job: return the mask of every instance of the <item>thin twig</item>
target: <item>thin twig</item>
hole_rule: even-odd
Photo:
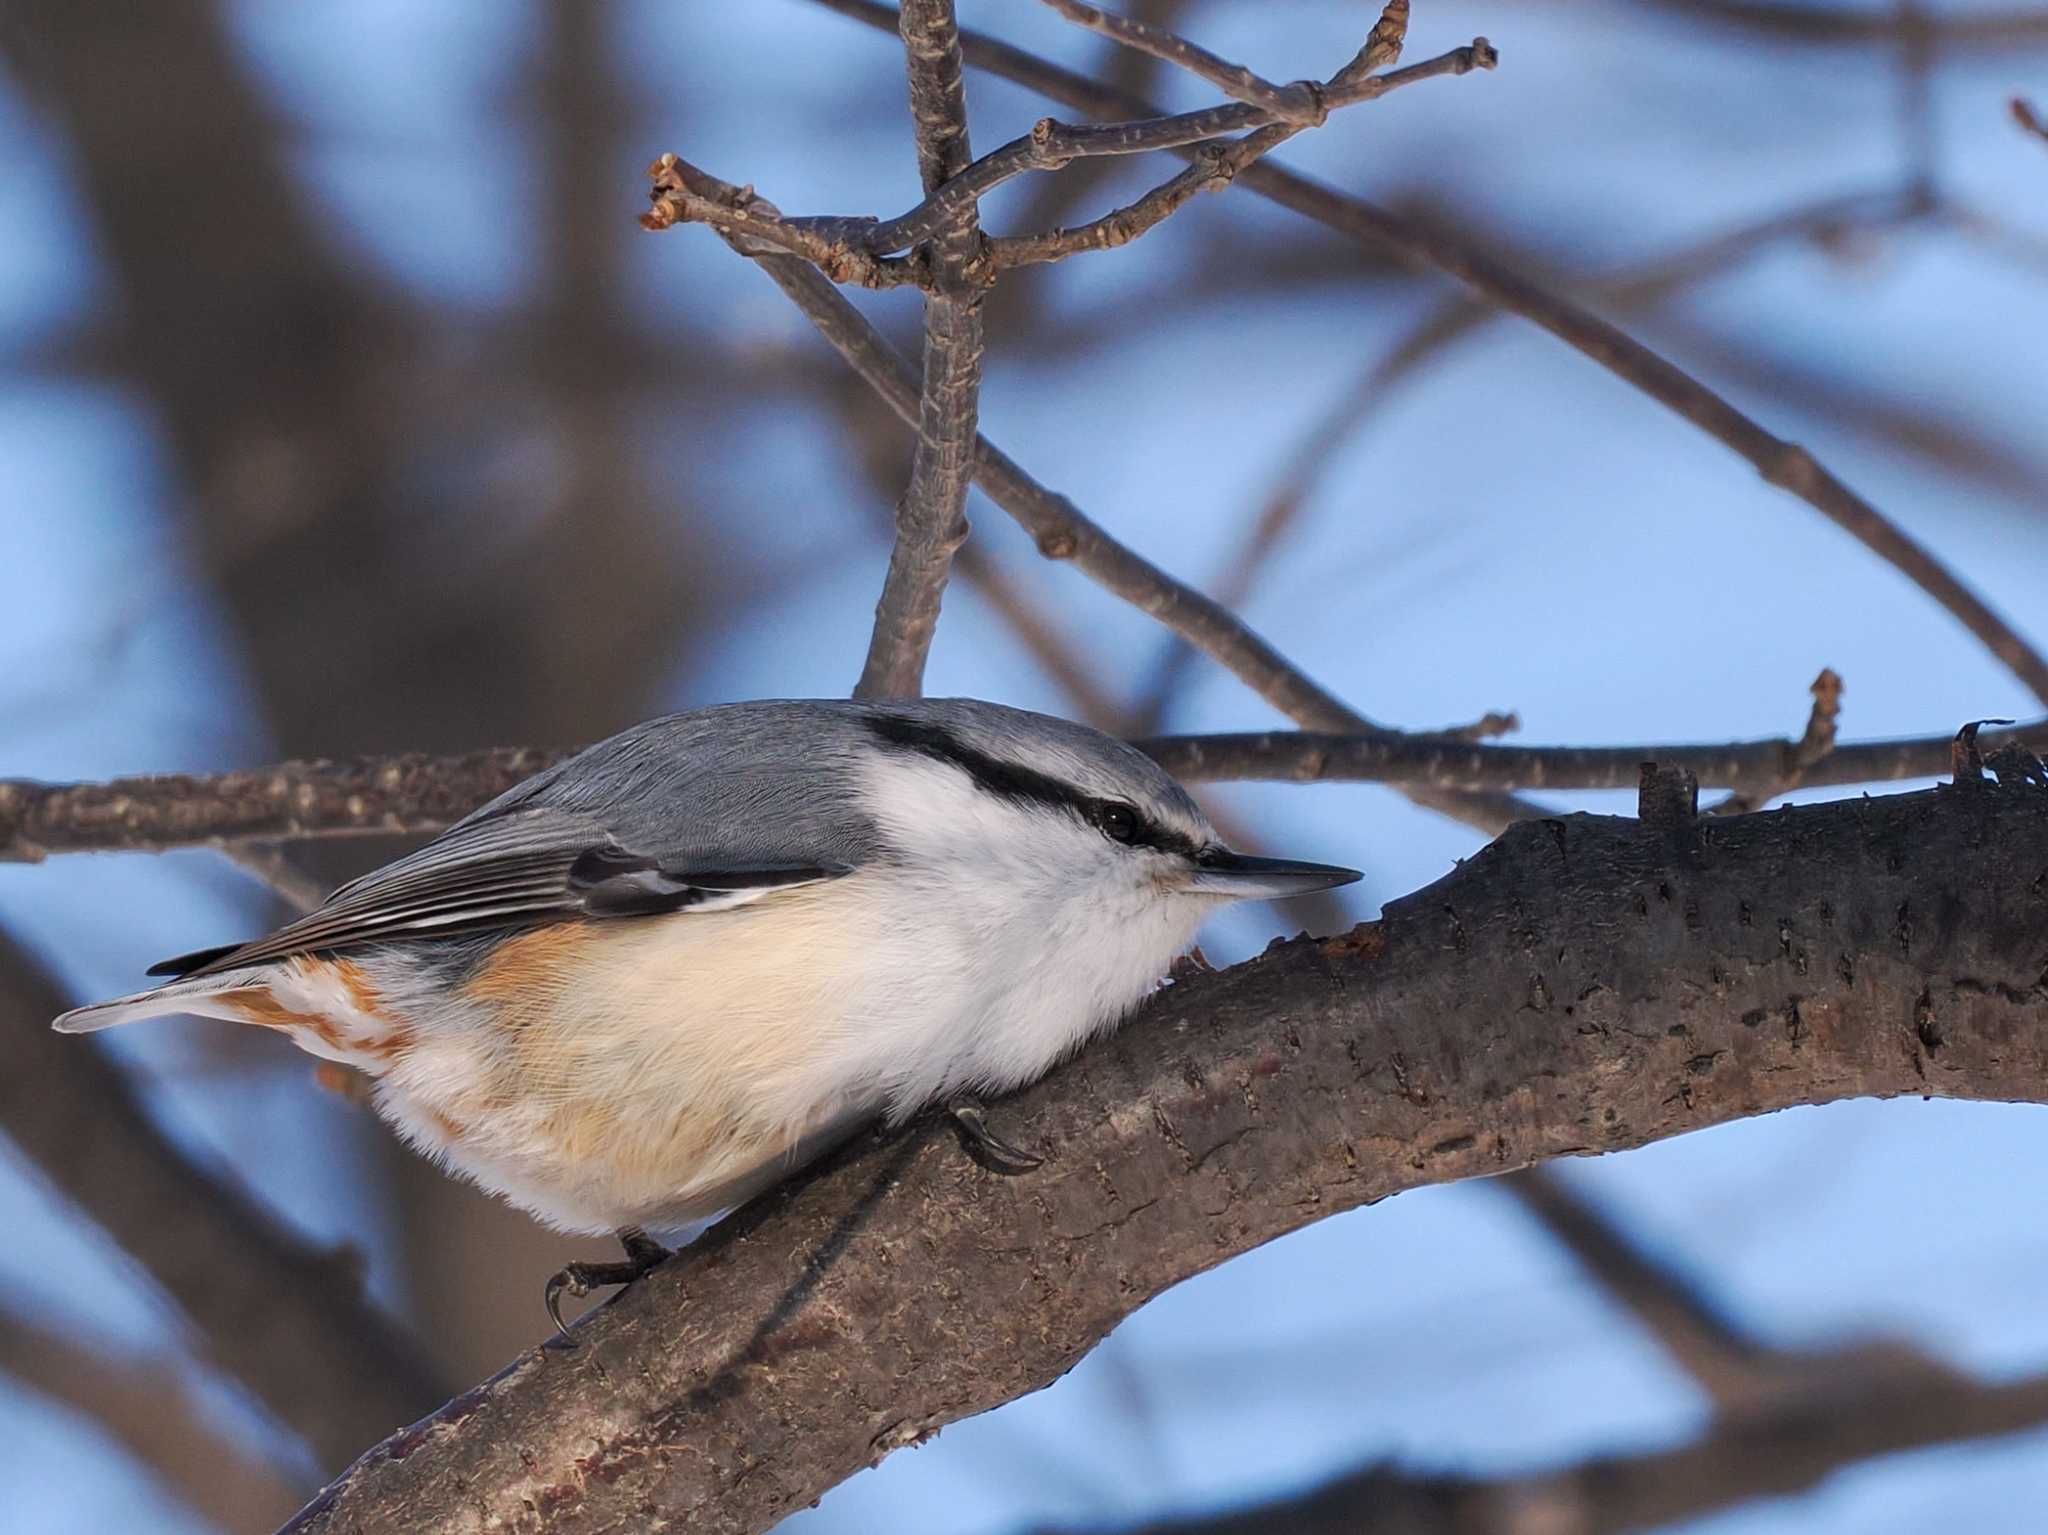
[[[1370,737],[1272,732],[1152,737],[1132,743],[1185,781],[1379,782],[1393,785],[1428,784],[1446,790],[1590,790],[1634,788],[1645,761],[1692,772],[1701,784],[1755,791],[1794,772],[1801,742],[1772,739],[1713,744],[1668,743],[1602,747],[1518,746],[1470,743],[1450,737]],[[1952,734],[1844,743],[1798,775],[1806,788],[1943,777],[1949,771]],[[2038,751],[2048,748],[2048,720],[1997,735]]]
[[[1898,25],[1898,89],[1897,106],[1903,176],[1908,186],[1930,194],[1935,186],[1939,162],[1938,127],[1933,108],[1932,77],[1937,58],[1928,16],[1918,0],[1894,0],[1894,12]]]
[[[973,474],[983,353],[980,287],[986,278],[977,206],[965,201],[935,230],[931,243],[932,283],[924,296],[924,354],[916,442],[908,485],[897,509],[895,538],[866,659],[854,697],[918,697],[953,557],[969,535],[964,503]],[[927,195],[958,175],[970,158],[959,34],[952,0],[904,0],[899,15],[920,170]]]
[[[974,477],[993,501],[1030,533],[1045,558],[1070,561],[1099,584],[1179,634],[1220,663],[1297,724],[1351,734],[1396,734],[1362,715],[1313,680],[1225,608],[1157,568],[1107,534],[1068,499],[1039,484],[984,437],[978,438]],[[754,260],[811,320],[823,337],[904,421],[917,421],[919,391],[914,370],[830,281],[810,263],[726,234],[729,246]],[[1535,808],[1499,794],[1439,801],[1433,789],[1417,785],[1417,800],[1492,835]],[[714,178],[667,155],[652,170],[658,197],[666,177],[680,172],[708,185]]]
[[[1225,188],[1247,167],[1301,131],[1299,123],[1283,122],[1267,125],[1234,141],[1201,145],[1190,167],[1128,205],[1077,228],[991,241],[991,257],[999,268],[1056,261],[1081,252],[1110,249],[1127,243],[1155,227],[1200,192]],[[1375,95],[1418,81],[1497,67],[1498,53],[1483,38],[1411,67],[1369,79]]]
[[[1240,104],[1167,115],[1148,107],[1148,115],[1098,126],[1077,126],[1041,118],[1028,133],[975,162],[916,206],[896,218],[868,224],[846,219],[791,220],[791,224],[860,239],[875,256],[909,248],[925,240],[959,209],[1021,174],[1062,170],[1076,159],[1173,151],[1192,156],[1200,147],[1235,134],[1280,130],[1262,143],[1261,154],[1307,126],[1256,107]],[[1325,102],[1330,109],[1359,104],[1420,81],[1497,67],[1499,53],[1482,37],[1423,63],[1382,74],[1359,74],[1340,92],[1326,91]],[[1365,60],[1375,67],[1398,54],[1403,35],[1383,18],[1365,48],[1346,70]],[[1398,0],[1385,13],[1396,14]]]
[[[1043,117],[1027,133],[961,168],[905,213],[886,220],[841,216],[782,216],[747,189],[690,177],[686,162],[674,184],[658,190],[655,210],[642,222],[657,229],[694,221],[804,257],[839,282],[875,288],[914,282],[930,290],[934,280],[915,260],[893,260],[889,254],[931,242],[977,206],[980,199],[1014,178],[1030,173],[1060,171],[1078,160],[1200,148],[1235,135],[1275,128],[1285,130],[1263,141],[1260,153],[1306,126],[1239,104],[1099,125],[1071,125]],[[1328,103],[1333,107],[1357,104],[1424,80],[1496,67],[1498,52],[1481,38],[1429,61],[1383,74],[1361,74]],[[1376,67],[1398,53],[1402,35],[1383,19],[1350,70],[1364,60]]]
[[[1799,786],[1835,749],[1844,687],[1840,676],[1830,668],[1823,668],[1810,688],[1813,700],[1805,730],[1788,754],[1784,776],[1749,789],[1735,791],[1713,809],[1714,815],[1745,813]]]
[[[1265,120],[1247,126],[1285,125],[1297,129],[1321,125],[1331,110],[1375,96],[1390,86],[1372,77],[1399,57],[1405,39],[1410,13],[1409,0],[1386,0],[1379,18],[1356,55],[1326,82],[1301,81],[1282,87],[1242,66],[1226,61],[1164,27],[1102,11],[1079,0],[1042,0],[1070,21],[1197,75],[1242,103],[1255,107]],[[1492,52],[1483,39],[1475,39],[1473,50],[1484,55]]]
[[[1097,583],[1187,639],[1298,724],[1379,739],[1398,739],[1399,733],[1366,718],[1308,676],[1227,609],[1164,572],[1110,536],[1065,497],[1044,488],[984,438],[979,441],[976,478],[994,502],[1029,532],[1046,558],[1070,561]],[[908,421],[913,387],[910,368],[835,287],[807,264],[788,257],[754,257],[810,318],[836,350]],[[1536,810],[1498,790],[1477,791],[1487,798],[1439,796],[1433,786],[1413,781],[1418,801],[1492,835]]]
[[[1168,29],[1133,18],[1106,12],[1079,0],[1041,0],[1068,21],[1186,71],[1211,84],[1233,99],[1260,108],[1277,121],[1312,127],[1321,123],[1327,114],[1318,85],[1307,80],[1280,87],[1244,67],[1225,60]]]
[[[1505,315],[1474,296],[1458,294],[1439,305],[1383,356],[1373,361],[1305,434],[1238,551],[1223,563],[1218,598],[1233,608],[1241,606],[1259,569],[1307,505],[1322,475],[1391,389],[1453,343]],[[1611,305],[1635,307],[1661,300],[1692,284],[1717,276],[1784,241],[1800,240],[1826,245],[1856,233],[1885,230],[1955,213],[1923,188],[1909,186],[1825,198],[1746,222],[1625,269],[1583,280],[1585,292]],[[1960,455],[1927,426],[1885,415],[1872,426],[1889,446],[1918,449],[1951,464],[1989,472],[1989,482],[2028,493],[2037,487],[2014,465],[1993,463],[1989,446],[1975,443]],[[1178,685],[1189,654],[1184,646],[1169,642],[1147,690],[1146,729],[1156,729],[1164,717],[1160,706]],[[1853,418],[1844,404],[1832,413]]]
[[[1070,562],[1108,590],[1183,635],[1291,718],[1358,719],[1357,715],[1226,610],[1120,545],[1065,497],[1039,484],[984,437],[978,442],[975,478],[995,503],[1023,527],[1046,558]],[[903,421],[916,422],[918,386],[915,371],[835,287],[805,261],[738,248],[750,255],[816,326],[822,336]]]
[[[1606,321],[1543,289],[1466,242],[1268,163],[1246,167],[1242,184],[1379,252],[1438,268],[1496,304],[1538,324],[1739,454],[1768,482],[1799,497],[1904,573],[1962,623],[2043,702],[2048,704],[2048,660],[1969,590],[1929,552],[1827,469],[1805,448],[1778,438],[1704,384]],[[993,38],[963,31],[966,61],[1045,94],[1074,109],[1109,117],[1144,117],[1156,108]],[[874,26],[893,26],[895,12],[870,0],[814,0],[819,4]]]
[[[1063,124],[1050,117],[1039,119],[1030,131],[976,161],[902,215],[863,227],[858,234],[868,250],[877,254],[909,249],[931,238],[963,206],[978,204],[979,199],[1011,180],[1028,173],[1060,171],[1076,159],[1127,156],[1195,146],[1265,125],[1265,114],[1239,105],[1095,126]]]
[[[1232,554],[1218,565],[1216,599],[1234,612],[1245,605],[1270,559],[1282,547],[1325,469],[1358,425],[1365,407],[1380,394],[1382,365],[1375,365],[1358,384],[1348,386],[1342,398],[1306,432]],[[1194,653],[1178,636],[1168,635],[1134,718],[1134,734],[1155,733],[1167,720]]]
[[[1098,192],[1118,163],[1110,159],[1088,158],[1077,161],[1059,176],[1040,178],[1021,197],[1022,205],[1016,213],[1016,228],[1023,230],[1050,230],[1067,226],[1070,213]],[[985,308],[990,324],[1021,340],[1036,334],[1049,290],[1043,283],[1008,283],[995,287]],[[1107,42],[1102,66],[1106,75],[1124,89],[1142,95],[1151,90],[1160,70],[1159,60]],[[1189,5],[1191,0],[1133,0],[1133,9],[1157,25],[1172,26]]]
[[[1124,715],[1123,706],[1109,694],[1097,677],[1102,663],[1072,642],[1057,616],[1027,590],[980,541],[969,541],[956,553],[953,572],[991,607],[1072,704],[1076,717],[1100,729],[1113,730]],[[876,425],[894,426],[893,417],[874,410],[881,403],[856,375],[847,380],[848,386],[831,391],[861,467],[878,491],[886,491],[885,480],[899,472],[898,455],[872,431]]]
[[[787,220],[748,189],[722,182],[673,155],[664,155],[652,169],[654,210],[642,223],[659,230],[681,220],[678,208],[684,197],[745,216],[717,229],[731,247],[759,261],[901,414],[914,377],[861,316],[822,281],[814,258],[803,268],[782,253],[790,248],[768,232],[799,226],[840,232],[857,227],[846,220]],[[855,696],[875,696],[914,689],[916,676],[885,681],[877,673],[877,657],[914,656],[919,677],[950,555],[928,528],[913,541],[901,525],[867,670]],[[918,238],[948,228],[946,221],[971,217],[979,191],[992,183],[989,164],[1057,163],[1073,144],[1098,144],[1104,153],[1152,144],[1163,122],[1157,119],[1079,132],[1042,121],[1029,137],[935,185],[934,161],[925,154],[927,201],[894,226],[914,229]],[[1406,4],[1391,0],[1359,53],[1347,67],[1346,100],[1364,100],[1415,80],[1492,66],[1495,56],[1484,40],[1424,64],[1380,76],[1368,71],[1397,56],[1405,29]],[[1124,576],[1140,575],[1147,596],[1156,597],[1156,573],[1114,544],[1067,507],[1057,505],[982,443],[977,474],[1000,503],[1024,520],[993,486],[1008,468],[1043,515],[1031,530],[1048,557],[1074,556],[1089,533],[1104,547],[1095,572],[1120,564]],[[934,316],[944,311],[937,301],[954,287],[938,274],[946,265],[961,279],[977,264],[971,255],[943,259],[933,241],[934,282],[927,286],[927,360],[917,413],[920,456],[931,446],[932,373],[945,359],[968,355],[955,344],[942,357],[931,354]],[[1503,794],[1442,796],[1424,786],[1410,796],[1492,834],[1535,809]],[[1325,693],[1315,700],[1298,698],[1288,711],[1298,724],[1366,733],[1381,728]],[[1269,123],[1219,153],[1212,162],[1224,179],[1295,131],[1293,125]],[[1186,200],[1193,188],[1176,181],[1160,197],[1146,228]],[[887,226],[862,226],[872,250],[888,248]],[[946,139],[955,163],[967,154],[964,130]],[[1237,619],[1207,603],[1232,630],[1249,637]],[[908,41],[916,30],[901,11],[895,13]],[[894,375],[892,389],[870,367]],[[891,601],[892,591],[916,595],[915,603],[908,597]],[[912,506],[920,478],[914,462]],[[947,10],[946,34],[958,38]],[[1230,109],[1266,120],[1256,109]],[[923,119],[914,88],[913,115]],[[979,359],[978,330],[972,356]],[[915,623],[901,615],[914,609]]]
[[[1081,252],[1107,250],[1122,246],[1150,231],[1200,193],[1227,188],[1239,168],[1278,141],[1278,129],[1265,129],[1234,144],[1211,143],[1203,146],[1198,158],[1188,168],[1136,200],[1083,224],[1025,236],[991,238],[989,251],[992,262],[1000,269],[1055,262]],[[1252,143],[1262,135],[1272,136],[1264,143]],[[1246,146],[1239,160],[1238,145]]]
[[[699,223],[725,234],[762,242],[814,262],[837,282],[873,288],[929,284],[929,273],[922,264],[908,259],[875,255],[865,242],[863,220],[824,218],[786,219],[765,214],[748,189],[732,189],[736,195],[729,199],[708,195],[678,180],[641,220],[647,227],[660,229],[683,223]]]
[[[1410,0],[1384,0],[1381,13],[1357,54],[1323,85],[1325,99],[1354,100],[1354,93],[1364,88],[1366,78],[1397,63],[1404,47],[1410,19]],[[1485,40],[1476,38],[1475,47]]]
[[[566,754],[504,748],[494,753],[283,763],[259,772],[131,777],[83,784],[0,778],[0,863],[39,861],[50,854],[103,851],[155,851],[243,842],[438,832],[480,803]],[[1802,741],[1775,738],[1715,744],[1665,743],[1597,747],[1499,745],[1476,742],[1461,734],[1279,732],[1161,735],[1132,743],[1184,781],[1371,782],[1448,791],[1633,789],[1646,760],[1690,771],[1704,785],[1749,789],[1779,781],[1799,760]],[[1949,771],[1953,732],[1840,744],[1799,775],[1806,788],[1941,777]],[[1994,747],[2007,741],[2048,752],[2048,719],[1984,737]],[[365,802],[359,786],[374,781],[402,784]],[[294,807],[286,814],[274,806],[279,784]],[[1489,716],[1480,727],[1505,725],[1509,717]]]
[[[2014,121],[2022,130],[2048,144],[2048,121],[2044,121],[2027,99],[2016,96],[2009,102],[2009,111]]]

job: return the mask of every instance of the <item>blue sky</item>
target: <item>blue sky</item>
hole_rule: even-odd
[[[1719,446],[1532,327],[1505,321],[1479,331],[1385,400],[1331,463],[1295,537],[1246,604],[1258,629],[1374,718],[1420,727],[1516,708],[1527,740],[1592,743],[1796,733],[1823,664],[1846,677],[1845,735],[1940,732],[1967,718],[2039,713],[2020,685],[1908,582]],[[1702,1400],[1496,1191],[1478,1185],[1426,1190],[1330,1220],[1188,1283],[1143,1309],[1059,1385],[894,1457],[791,1522],[791,1530],[1007,1531],[1045,1520],[1113,1521],[1286,1488],[1370,1457],[1485,1473],[1676,1441],[1701,1425]],[[1411,57],[1488,34],[1501,70],[1397,93],[1287,147],[1287,163],[1387,201],[1432,197],[1550,267],[1609,271],[1758,215],[1898,176],[1894,86],[1880,55],[1763,51],[1608,5],[1418,5]],[[1788,1112],[1570,1169],[1767,1335],[1796,1346],[1866,1329],[1904,1334],[1989,1374],[2048,1362],[2038,1283],[2048,1249],[2028,1175],[2048,1164],[2048,1114],[2035,1107],[1902,1102]],[[1198,584],[1212,580],[1301,432],[1433,304],[1423,292],[1337,279],[1273,293],[1170,302],[1223,249],[1252,267],[1307,237],[1291,217],[1236,192],[1203,200],[1140,245],[1048,273],[1045,312],[1095,316],[1103,345],[989,358],[983,429],[1132,545]],[[26,361],[0,375],[0,704],[8,773],[64,777],[246,765],[269,754],[238,658],[185,542],[182,491],[146,399]],[[1833,250],[1783,245],[1631,326],[1716,379],[1715,337],[1962,418],[2045,474],[2047,159],[2002,117],[2012,89],[2048,94],[2041,55],[1944,64],[1933,96],[1943,190],[2001,228],[1916,227]],[[348,258],[438,316],[515,314],[540,262],[523,178],[474,170],[522,154],[534,19],[521,5],[243,1],[234,32]],[[671,147],[797,211],[895,211],[917,195],[886,42],[792,0],[737,6],[672,7],[620,5],[613,31],[635,148],[618,163],[620,216],[631,218],[643,162]],[[690,473],[727,540],[788,580],[678,665],[657,707],[850,687],[883,563],[868,488],[815,397],[731,413]],[[243,1171],[291,1222],[366,1246],[386,1296],[401,1306],[386,1217],[364,1191],[364,1126],[293,1076],[221,1081],[178,1024],[119,1040],[184,1142]],[[260,894],[219,861],[198,853],[0,867],[0,915],[80,993],[124,990],[147,962],[265,920]],[[2038,498],[1961,480],[1833,415],[1826,396],[1729,378],[1730,392],[1782,435],[1805,443],[1941,555],[2036,643],[2048,645],[2048,522]],[[21,360],[115,305],[56,132],[1,77],[0,349]],[[1809,1499],[1699,1523],[1716,1534],[1998,1528],[2048,1495],[2048,1435],[1901,1458],[1842,1476]],[[114,1346],[179,1358],[163,1306],[16,1161],[0,1166],[0,1297]],[[1235,786],[1214,792],[1270,849],[1364,867],[1354,915],[1437,876],[1476,836],[1370,786]],[[201,1528],[85,1422],[0,1381],[0,1466],[22,1529]],[[776,291],[700,230],[631,240],[624,288],[649,327],[712,333],[724,353],[838,368]],[[975,534],[1102,659],[1105,684],[1132,691],[1149,672],[1157,628],[1033,553],[993,506],[974,506]],[[1291,0],[1276,9],[1194,5],[1189,30],[1278,79],[1325,72],[1355,46],[1356,6]],[[983,601],[954,586],[927,686],[1060,711],[1066,701]],[[1179,728],[1256,728],[1275,719],[1225,674],[1200,669],[1172,721]],[[965,4],[968,20],[1079,63],[1097,53],[1036,5]],[[1045,110],[1019,90],[970,79],[979,143],[992,147]],[[1255,952],[1275,920],[1251,911],[1205,940],[1219,958]],[[230,1433],[268,1433],[231,1389],[207,1388]]]

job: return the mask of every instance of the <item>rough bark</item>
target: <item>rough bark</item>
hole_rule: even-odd
[[[1553,1156],[1614,1150],[1789,1105],[1901,1093],[2039,1101],[2048,1057],[2048,791],[1968,782],[1960,787],[1709,821],[1568,816],[1520,825],[1448,876],[1344,937],[1280,944],[1255,962],[1168,987],[1128,1027],[997,1110],[1004,1132],[1049,1161],[1016,1179],[983,1172],[935,1125],[866,1139],[722,1227],[583,1326],[578,1351],[539,1350],[369,1454],[290,1526],[303,1532],[757,1530],[895,1449],[1054,1380],[1137,1305],[1171,1284],[1315,1219],[1420,1185],[1494,1173]]]

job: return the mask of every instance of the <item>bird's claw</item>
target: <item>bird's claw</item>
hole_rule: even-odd
[[[1001,1136],[988,1125],[981,1105],[970,1100],[962,1100],[949,1105],[949,1114],[960,1131],[969,1154],[989,1170],[1010,1176],[1028,1172],[1044,1164],[1044,1157],[1023,1150]]]
[[[631,1285],[671,1255],[671,1250],[632,1227],[618,1233],[627,1258],[614,1262],[570,1262],[548,1279],[544,1291],[544,1304],[556,1331],[559,1345],[570,1349],[579,1346],[561,1315],[560,1304],[563,1293],[580,1298],[599,1288]]]

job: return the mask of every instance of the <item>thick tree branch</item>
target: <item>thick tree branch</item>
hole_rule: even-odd
[[[854,697],[918,697],[951,563],[969,533],[964,508],[976,454],[978,403],[983,360],[982,291],[987,278],[977,206],[967,200],[934,232],[931,242],[931,285],[924,297],[924,350],[916,442],[908,486],[897,510],[895,539],[866,659]],[[899,13],[920,171],[927,195],[960,173],[970,158],[959,33],[952,0],[904,0]]]
[[[92,1043],[54,1035],[48,1023],[67,1003],[26,954],[0,935],[0,1128],[60,1191],[140,1265],[190,1322],[201,1359],[241,1381],[277,1419],[302,1437],[328,1470],[345,1465],[371,1441],[440,1400],[446,1392],[417,1349],[364,1298],[359,1272],[343,1255],[317,1251],[286,1231],[241,1193],[196,1166],[153,1126],[124,1077]]]
[[[585,1323],[577,1352],[538,1351],[366,1457],[294,1522],[296,1531],[513,1529],[544,1515],[557,1527],[612,1532],[686,1518],[699,1531],[760,1530],[893,1449],[1055,1379],[1124,1316],[1160,1289],[1308,1221],[1412,1187],[1648,1141],[1791,1104],[1898,1094],[2040,1100],[2048,1064],[2048,998],[2041,935],[2048,927],[2048,791],[1970,781],[1958,787],[1702,823],[1570,816],[1519,826],[1450,875],[1343,938],[1282,944],[1252,963],[1168,987],[1127,1028],[998,1109],[1004,1132],[1049,1161],[1024,1178],[984,1173],[935,1124],[868,1138],[752,1207]]]
[[[2048,659],[1960,582],[1934,555],[1833,474],[1807,449],[1777,437],[1706,385],[1618,328],[1532,282],[1466,241],[1263,161],[1246,167],[1238,181],[1262,195],[1382,253],[1409,263],[1434,267],[1468,286],[1491,303],[1536,323],[1740,455],[1769,483],[1798,496],[1916,583],[2005,664],[2043,702],[2048,704]],[[1022,84],[1077,110],[1104,117],[1133,118],[1156,115],[1156,107],[990,37],[962,32],[966,62]],[[867,0],[815,0],[828,8],[876,27],[894,28],[895,11]]]

